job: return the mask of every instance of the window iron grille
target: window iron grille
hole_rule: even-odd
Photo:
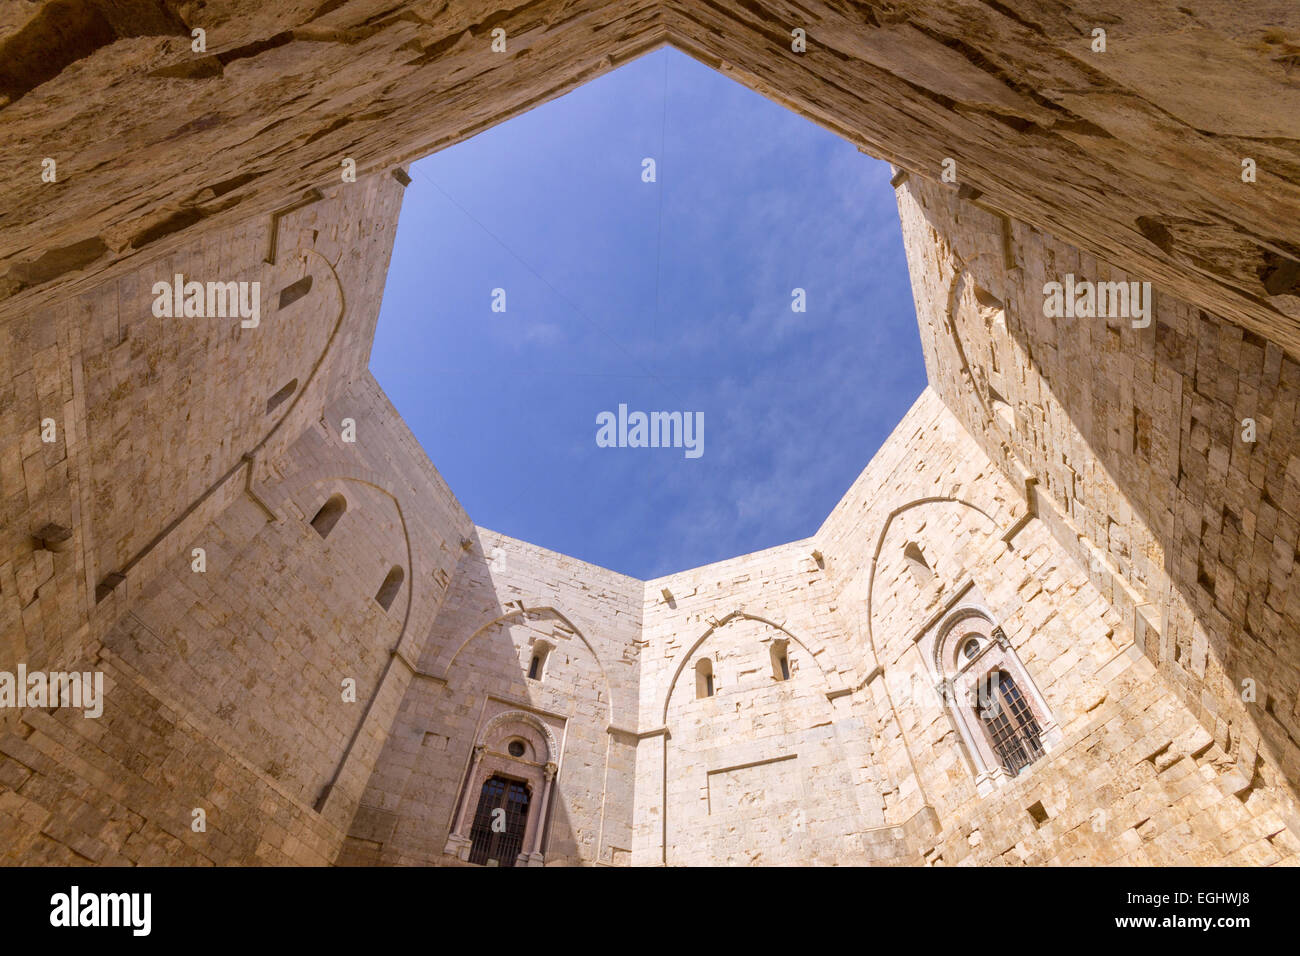
[[[992,746],[1002,766],[1009,775],[1016,776],[1028,765],[1041,757],[1045,752],[1041,743],[1041,730],[1025,698],[1012,677],[1003,670],[987,676],[982,687],[979,715],[984,724]]]
[[[527,822],[530,799],[527,788],[523,783],[494,776],[484,782],[471,830],[471,845],[469,863],[486,865],[493,861],[500,867],[513,867],[522,849]],[[493,822],[504,820],[504,829],[498,824],[494,829]],[[497,810],[504,810],[504,814],[493,814]]]

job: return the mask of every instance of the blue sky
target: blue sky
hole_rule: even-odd
[[[412,165],[371,358],[372,371],[476,524],[645,580],[809,536],[815,531],[925,386],[924,369],[889,168],[837,137],[672,49],[663,49],[634,61],[561,98]],[[601,448],[596,443],[598,413],[632,411],[703,412],[703,455],[691,460],[678,448]],[[806,289],[807,312],[792,312],[792,289]],[[655,159],[657,182],[642,182],[643,158]],[[491,310],[496,288],[505,289],[505,313]]]

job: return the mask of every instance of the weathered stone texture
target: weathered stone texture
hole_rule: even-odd
[[[552,729],[563,751],[549,756],[559,770],[550,812],[547,863],[622,863],[631,851],[632,776],[639,663],[635,642],[640,633],[642,582],[479,528],[461,555],[450,592],[427,636],[415,676],[363,799],[362,824],[375,815],[386,815],[394,824],[382,835],[355,824],[341,863],[456,863],[444,854],[463,780],[485,723],[494,715],[520,709],[539,715]],[[540,640],[552,646],[538,679],[527,677]],[[469,786],[465,800],[477,799],[477,787]],[[542,764],[548,757],[537,752],[528,759]]]
[[[58,420],[60,435],[93,436],[52,468],[74,502],[82,502],[73,552],[52,555],[16,532],[3,566],[12,577],[45,574],[35,594],[0,584],[6,623],[3,666],[103,668],[111,688],[103,724],[67,713],[6,712],[5,754],[29,771],[10,816],[12,860],[66,860],[67,849],[100,862],[331,862],[402,694],[404,670],[390,665],[403,637],[427,629],[471,524],[364,368],[402,190],[395,179],[382,175],[277,220],[251,224],[150,266],[87,297],[86,313],[55,309],[54,338],[80,341],[82,315],[110,316],[122,344],[106,351],[98,339],[66,363],[70,418]],[[221,256],[239,258],[265,289],[260,326],[241,330],[238,319],[157,319],[151,313],[153,281],[219,270]],[[7,530],[34,527],[50,514],[51,496],[29,482],[6,497]],[[94,855],[48,833],[34,844],[25,828],[67,826],[61,808],[74,798],[105,805],[79,831]],[[307,522],[335,491],[348,497],[349,509],[325,540]],[[416,570],[387,612],[373,598],[392,565],[412,569]],[[304,274],[313,275],[311,292],[280,312],[274,291]],[[95,584],[113,567],[126,572],[117,589],[97,599]],[[263,262],[274,226],[280,263],[293,255],[294,272]],[[38,438],[32,402],[14,411],[26,418],[18,441]],[[299,381],[292,395],[268,413],[267,399],[293,376]],[[22,316],[4,324],[18,338],[45,325]],[[190,813],[199,806],[209,813],[207,834],[190,832]],[[162,375],[195,384],[172,401]],[[354,418],[360,441],[342,442],[343,418]],[[356,704],[342,701],[342,680],[356,681]],[[205,549],[206,571],[193,571],[193,548]]]
[[[23,147],[3,153],[5,245],[0,248],[0,292],[24,304],[49,287],[100,282],[135,258],[296,202],[309,190],[337,184],[341,158],[351,155],[363,171],[387,169],[446,146],[669,42],[902,167],[936,175],[944,158],[957,160],[960,180],[1006,213],[1114,261],[1130,262],[1185,298],[1300,351],[1300,296],[1294,266],[1300,255],[1293,225],[1300,213],[1300,170],[1296,158],[1300,14],[1288,0],[1189,3],[1173,8],[1095,0],[1053,5],[915,0],[878,4],[621,0],[611,3],[540,0],[505,9],[483,0],[264,4],[243,0],[133,2],[122,17],[96,15],[110,4],[84,0],[15,4],[0,23],[0,96],[9,137]],[[49,156],[63,164],[60,185],[41,183],[39,162]],[[60,34],[50,14],[61,5],[80,14]],[[1259,182],[1241,183],[1241,158],[1257,160]],[[192,52],[190,30],[207,29],[207,52]],[[1094,27],[1108,33],[1107,52],[1092,52]],[[793,28],[807,31],[806,52],[791,51]],[[506,53],[491,52],[493,28],[508,36]]]
[[[899,193],[931,381],[996,462],[1014,479],[1025,482],[1042,518],[1138,636],[1144,651],[1250,778],[1256,773],[1256,753],[1264,746],[1272,758],[1258,770],[1271,782],[1297,788],[1300,666],[1293,639],[1300,630],[1300,453],[1294,421],[1300,392],[1300,365],[1278,346],[1157,289],[1150,326],[1136,329],[1130,319],[1044,319],[1042,286],[1069,273],[1098,280],[1135,278],[1013,221],[1005,225],[942,187],[911,179]],[[1243,419],[1256,421],[1257,441],[1243,441]]]
[[[1195,2],[1170,10],[1124,4],[652,2],[297,3],[41,0],[0,9],[1,222],[0,269],[0,670],[74,668],[105,674],[103,718],[55,707],[0,710],[0,859],[8,863],[462,864],[479,786],[493,772],[527,784],[536,808],[518,858],[529,865],[1214,863],[1293,864],[1300,858],[1300,653],[1300,446],[1300,256],[1295,4]],[[893,162],[930,386],[812,538],[646,583],[476,527],[365,368],[403,189],[392,167],[459,140],[669,42]],[[1047,752],[1014,777],[984,767],[960,711],[939,696],[943,621],[965,605],[982,607],[1042,717]],[[1069,273],[1091,280],[1152,279],[1157,292],[1153,321],[1045,319],[1042,286]],[[152,315],[153,284],[179,274],[201,281],[261,283],[261,323]],[[326,535],[311,520],[337,494],[348,506]],[[58,160],[57,182],[40,182],[42,158]],[[357,159],[358,182],[340,180],[342,157]],[[1108,30],[1107,53],[1089,49],[1094,26]],[[208,30],[206,53],[190,51],[193,26]],[[808,30],[808,52],[789,49],[794,27]],[[1242,157],[1257,161],[1258,182],[1241,182]],[[495,27],[508,34],[508,53],[490,52]],[[935,181],[950,157],[959,182]]]

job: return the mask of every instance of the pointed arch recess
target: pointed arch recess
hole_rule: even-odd
[[[874,588],[879,559],[890,530],[895,520],[902,514],[915,508],[931,504],[956,504],[975,511],[986,520],[994,533],[1002,530],[998,522],[981,507],[961,498],[945,496],[932,496],[916,499],[902,505],[890,512],[882,526],[873,549],[869,567],[866,594],[866,626],[873,657],[878,663],[879,657],[874,639]]]
[[[442,670],[442,679],[447,680],[457,659],[467,646],[493,627],[515,618],[541,614],[551,614],[575,634],[591,655],[597,666],[604,684],[608,701],[608,715],[610,724],[615,724],[614,715],[614,696],[607,672],[599,656],[582,630],[564,614],[554,607],[549,605],[527,606],[520,600],[520,606],[486,622],[476,629],[460,645]]]
[[[805,651],[810,659],[816,664],[823,683],[829,687],[831,682],[819,658],[801,638],[790,632],[783,626],[766,618],[737,609],[723,617],[714,621],[689,648],[679,661],[668,686],[661,711],[661,724],[666,725],[668,708],[677,682],[687,662],[695,653],[697,649],[717,631],[736,620],[752,620],[766,625],[779,631]]]

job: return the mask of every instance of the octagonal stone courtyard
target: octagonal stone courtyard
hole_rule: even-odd
[[[8,864],[666,865],[1287,864],[1300,850],[1300,582],[1300,363],[1299,25],[1293,4],[1208,2],[1152,11],[1111,4],[614,2],[290,3],[50,0],[0,10],[0,130],[6,190],[0,200],[0,841]],[[646,582],[477,527],[366,367],[410,164],[668,44],[890,162],[929,386],[808,538]],[[98,702],[42,699],[23,675],[76,673],[101,681]],[[230,291],[220,315],[186,281]],[[1050,304],[1053,283],[1081,292],[1064,314]]]

